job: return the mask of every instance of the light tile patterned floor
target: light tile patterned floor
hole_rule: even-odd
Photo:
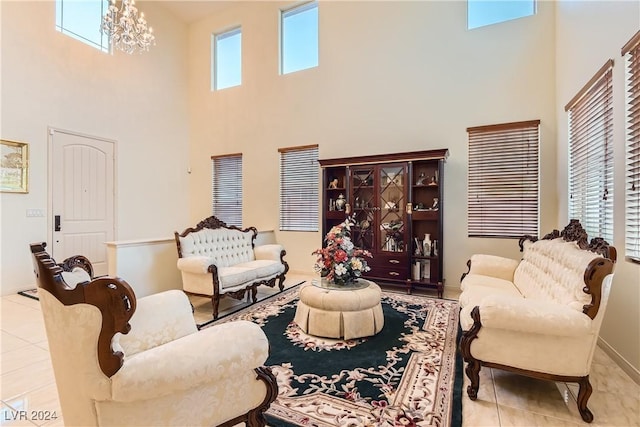
[[[0,378],[0,426],[64,426],[60,410],[39,302],[19,295],[11,295],[0,298],[1,305],[0,342],[1,355]],[[576,386],[530,379],[502,371],[484,368],[481,372],[480,388],[477,401],[472,402],[463,393],[463,426],[584,426],[575,404]],[[640,426],[640,386],[632,381],[599,347],[593,362],[591,380],[594,390],[588,404],[595,417],[593,426]],[[209,300],[193,298],[197,320],[201,322],[211,317],[211,306]],[[23,412],[40,411],[44,415],[55,412],[57,420],[19,419]],[[229,299],[221,301],[221,315],[247,303],[246,302]],[[309,277],[290,274],[285,285],[291,286]],[[262,287],[259,293],[260,299],[278,291]],[[457,298],[457,290],[445,290],[445,298]],[[464,391],[468,383],[465,376]]]

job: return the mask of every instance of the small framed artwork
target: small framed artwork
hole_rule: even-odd
[[[28,148],[28,143],[5,140],[0,140],[0,192],[28,193],[28,165],[29,157]]]

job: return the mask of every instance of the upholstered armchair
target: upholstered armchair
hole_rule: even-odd
[[[277,396],[277,385],[270,369],[262,366],[268,356],[269,346],[267,339],[260,327],[250,322],[239,321],[197,330],[189,301],[183,291],[173,290],[138,299],[126,281],[112,277],[91,278],[85,257],[73,257],[58,266],[45,250],[45,242],[31,245],[39,296],[65,425],[92,426],[174,425],[178,426],[231,425],[244,422],[251,426],[265,426],[264,412]]]

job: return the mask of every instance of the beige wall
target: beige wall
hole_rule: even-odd
[[[640,265],[625,260],[624,246],[625,116],[625,65],[620,53],[622,47],[640,28],[640,1],[560,1],[557,6],[556,30],[557,38],[556,106],[558,127],[558,153],[557,158],[559,207],[559,224],[567,223],[567,189],[568,135],[566,123],[568,119],[563,108],[609,58],[615,61],[613,72],[614,120],[613,124],[614,140],[614,244],[618,251],[618,259],[608,308],[601,330],[601,338],[636,370],[640,372]]]
[[[157,45],[144,55],[106,54],[55,31],[55,3],[51,1],[1,1],[1,138],[30,142],[30,188],[28,194],[0,193],[1,215],[0,273],[1,291],[4,295],[34,286],[34,280],[28,243],[48,240],[47,217],[26,217],[27,208],[48,209],[47,188],[47,130],[49,126],[117,141],[117,239],[168,237],[188,219],[187,195],[188,175],[187,66],[186,62],[187,26],[177,21],[162,8],[153,4],[144,4],[144,11],[157,33]]]
[[[448,286],[457,286],[469,255],[485,251],[519,258],[516,240],[470,239],[466,237],[466,208],[467,126],[537,119],[542,120],[541,175],[541,232],[556,228],[556,137],[554,99],[554,8],[551,2],[540,2],[538,15],[471,31],[466,30],[466,2],[319,2],[320,37],[319,67],[283,76],[278,74],[278,11],[285,3],[261,2],[243,3],[190,26],[190,99],[192,184],[190,188],[192,222],[211,213],[210,155],[243,152],[244,183],[244,224],[278,230],[278,148],[318,143],[321,158],[448,148],[451,153],[445,167],[445,276]],[[242,86],[210,92],[210,34],[242,24],[243,74]],[[321,244],[321,233],[277,232],[277,240],[286,246],[292,270],[311,272],[314,260],[310,253]]]

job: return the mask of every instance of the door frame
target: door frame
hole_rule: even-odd
[[[113,145],[113,163],[112,167],[113,171],[113,239],[117,241],[118,219],[118,184],[117,161],[118,157],[117,150],[118,145],[116,140],[109,139],[75,131],[71,131],[51,126],[47,126],[47,213],[47,241],[50,243],[48,252],[52,253],[53,247],[53,228],[54,224],[53,217],[53,176],[54,172],[53,157],[53,137],[55,133],[60,133],[99,140]],[[64,260],[56,260],[61,263]]]

